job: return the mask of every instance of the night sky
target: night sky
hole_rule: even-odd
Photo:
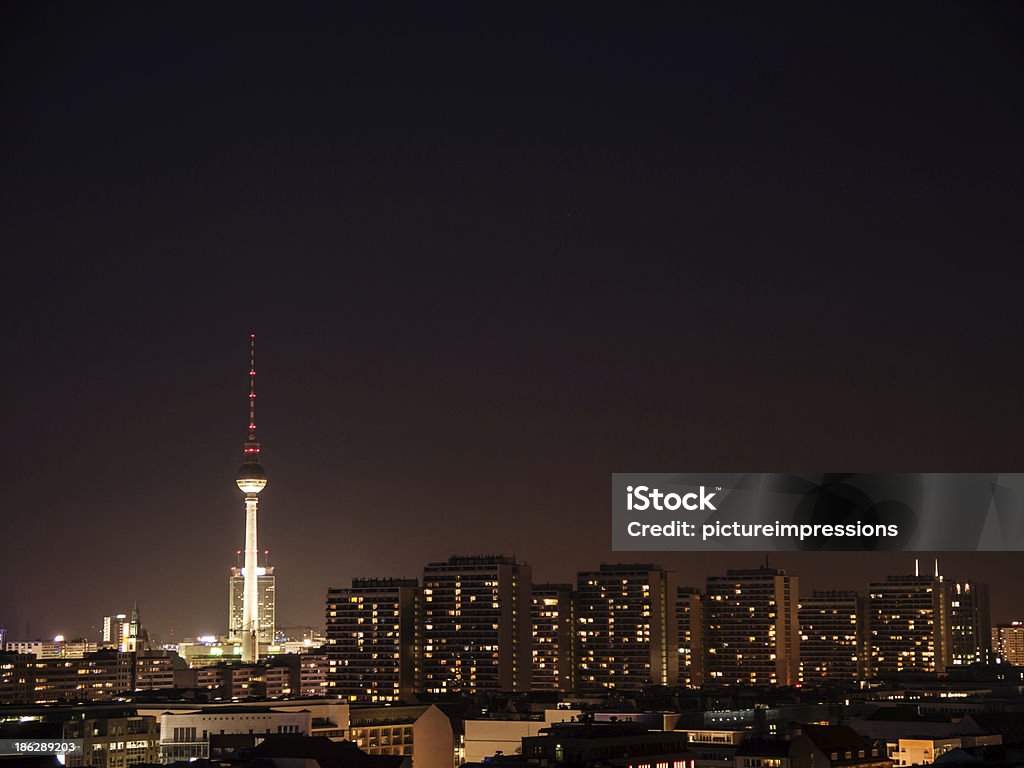
[[[614,471],[1022,471],[1022,231],[1024,199],[1024,7],[1017,3],[710,3],[667,10],[630,5],[440,4],[25,4],[5,3],[0,14],[0,314],[0,424],[0,622],[12,637],[97,634],[101,616],[140,605],[143,623],[165,640],[227,630],[227,570],[243,540],[243,500],[233,481],[246,432],[248,332],[258,333],[258,430],[270,483],[261,498],[260,538],[278,569],[278,622],[287,626],[322,625],[324,590],[358,576],[420,576],[423,563],[458,553],[514,553],[534,566],[535,580],[568,580],[603,561],[661,561],[693,585],[728,566],[757,565],[760,555],[637,555],[610,552],[610,474]],[[911,571],[913,554],[772,555],[810,588],[861,588],[872,578]],[[991,581],[994,619],[1024,618],[1019,554],[943,555],[943,573]]]

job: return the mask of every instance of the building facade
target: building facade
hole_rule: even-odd
[[[170,762],[210,758],[210,735],[241,734],[269,735],[278,734],[310,735],[312,720],[310,710],[290,711],[273,707],[244,707],[240,706],[202,709],[190,711],[166,711],[160,714],[160,762]]]
[[[706,677],[709,682],[722,684],[777,685],[791,686],[799,683],[800,643],[798,608],[799,577],[786,575],[783,570],[764,567],[751,570],[730,570],[723,576],[708,576],[704,604],[706,651]]]
[[[98,644],[84,639],[76,639],[70,640],[56,639],[51,641],[12,641],[6,643],[4,650],[22,654],[30,654],[40,659],[82,659],[86,654],[95,652],[100,649]]]
[[[939,576],[890,576],[886,581],[871,583],[869,600],[870,666],[872,676],[880,677],[907,672],[944,673],[951,662],[951,653],[949,584]]]
[[[339,695],[351,702],[370,703],[394,703],[409,699],[415,688],[417,679],[419,586],[416,579],[354,578],[350,588],[328,589],[326,607],[326,625],[327,645],[323,648],[327,658],[325,686],[330,695]]]
[[[263,644],[272,644],[275,640],[276,614],[276,579],[273,566],[257,566],[257,579],[258,643]],[[244,616],[244,589],[245,585],[244,568],[236,566],[231,568],[229,579],[229,636],[231,640],[241,642]]]
[[[356,708],[350,709],[350,722],[349,739],[365,752],[371,755],[409,756],[415,768],[452,768],[454,761],[455,737],[451,720],[435,705]]]
[[[573,636],[573,592],[571,584],[538,584],[533,586],[531,594],[531,647],[532,669],[531,689],[537,691],[568,691],[574,689]]]
[[[1011,623],[997,625],[991,629],[995,654],[1006,663],[1018,666],[1024,666],[1024,621],[1016,621]]]
[[[64,724],[63,737],[67,739],[81,739],[84,747],[80,753],[66,755],[65,762],[67,768],[125,768],[132,765],[145,764],[151,765],[159,761],[159,726],[154,716],[129,716],[125,717],[73,719]]]
[[[135,690],[145,690],[168,689],[176,687],[176,671],[185,669],[186,665],[176,652],[164,650],[139,651],[135,658]]]
[[[988,585],[974,581],[951,580],[948,587],[950,638],[950,663],[955,666],[990,662],[992,653],[991,621],[989,591]]]
[[[704,681],[705,653],[703,635],[703,616],[702,597],[699,590],[693,587],[679,586],[676,595],[676,614],[678,629],[679,684],[691,687],[700,687]]]
[[[32,686],[32,701],[36,703],[80,702],[96,702],[109,701],[134,688],[135,654],[109,650],[86,653],[81,659],[37,659],[30,663],[26,672]]]
[[[316,649],[299,655],[299,695],[305,697],[320,698],[327,695],[329,667],[330,659],[325,649]]]
[[[36,659],[35,655],[11,651],[1,651],[0,656],[0,704],[25,704],[34,702],[34,666]]]
[[[443,562],[430,563],[424,568],[422,620],[422,689],[429,693],[529,690],[531,679],[531,604],[532,572],[530,566],[505,556],[454,556]]]
[[[195,670],[196,678],[196,687],[209,691],[212,696],[228,699],[243,699],[262,698],[267,695],[266,682],[267,667],[263,664],[223,663],[213,666],[207,666]]]
[[[866,599],[854,591],[814,591],[811,596],[802,598],[799,605],[801,674],[804,683],[851,682],[863,679],[867,668],[867,634]]]
[[[676,685],[678,678],[678,639],[675,574],[652,564],[602,564],[598,570],[578,573],[575,608],[577,683],[581,691],[638,690],[647,685]]]

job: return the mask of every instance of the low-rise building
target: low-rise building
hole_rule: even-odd
[[[451,768],[455,763],[455,733],[449,717],[436,705],[354,708],[349,711],[350,728],[349,739],[369,755],[408,755],[414,768]]]
[[[686,734],[689,750],[694,754],[695,768],[734,768],[737,751],[745,736],[749,735],[749,731],[736,729],[675,729]]]
[[[209,758],[210,735],[215,734],[254,734],[258,735],[285,734],[310,735],[312,728],[312,718],[310,710],[289,711],[270,706],[250,706],[238,705],[184,710],[169,710],[159,714],[160,732],[160,761],[167,762]]]
[[[34,677],[33,666],[36,658],[30,654],[10,651],[0,653],[0,703],[7,704],[24,704],[33,702],[33,683]]]
[[[81,753],[67,755],[65,759],[67,768],[124,768],[139,764],[152,764],[159,760],[160,731],[156,718],[147,716],[130,716],[118,718],[103,718],[75,719],[65,722],[63,730],[63,739],[82,739],[84,748]]]
[[[528,761],[542,766],[555,764],[574,763],[580,764],[601,763],[628,768],[694,768],[694,758],[688,749],[686,735],[681,733],[649,731],[644,726],[633,723],[562,723],[550,725],[540,735],[522,738],[522,755]]]
[[[546,709],[542,717],[502,717],[498,716],[463,720],[464,744],[463,755],[465,762],[473,763],[486,761],[499,753],[507,757],[522,754],[522,738],[541,735],[543,730],[556,723],[570,722],[581,714],[581,710],[561,709]]]
[[[80,742],[81,749],[70,750],[58,756],[61,763],[69,768],[127,768],[135,765],[156,763],[159,758],[159,727],[154,716],[139,715],[133,705],[123,704],[89,704],[69,706],[53,705],[26,705],[18,707],[5,707],[0,715],[0,740],[13,739],[58,742]]]
[[[790,729],[784,734],[769,738],[755,736],[745,739],[737,750],[734,768],[893,768],[893,761],[887,756],[884,744],[872,740],[859,734],[847,726],[802,724]]]

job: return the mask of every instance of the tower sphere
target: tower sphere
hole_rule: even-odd
[[[253,462],[246,462],[240,468],[236,476],[236,483],[240,490],[247,494],[257,494],[267,485],[267,476],[265,471],[259,463]]]

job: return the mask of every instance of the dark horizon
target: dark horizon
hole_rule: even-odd
[[[324,591],[356,576],[419,575],[423,563],[462,553],[514,553],[534,566],[535,580],[566,581],[601,562],[658,561],[698,587],[706,574],[762,561],[762,556],[611,553],[608,490],[612,471],[1022,471],[1020,213],[1024,208],[1024,7],[1014,3],[809,6],[789,15],[759,4],[632,9],[626,17],[600,9],[402,10],[358,6],[209,8],[19,3],[0,10],[2,178],[0,229],[6,269],[0,396],[5,405],[0,622],[11,635],[84,634],[105,615],[140,605],[143,623],[168,639],[227,628],[227,573],[242,542],[243,506],[233,480],[246,434],[247,333],[259,335],[259,432],[270,485],[261,496],[260,541],[279,569],[279,624],[322,624]],[[769,555],[815,588],[848,588],[912,568],[913,553]],[[990,582],[994,621],[1024,618],[1017,553],[941,554],[944,574]]]

